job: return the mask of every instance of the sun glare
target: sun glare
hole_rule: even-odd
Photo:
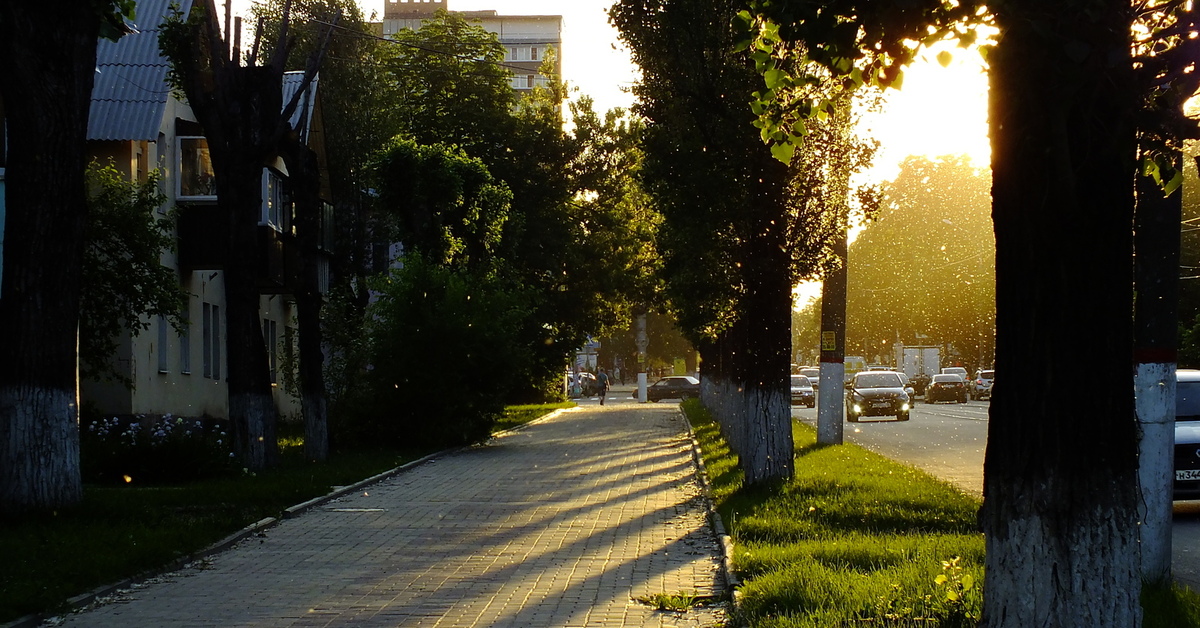
[[[909,155],[938,156],[950,154],[967,154],[979,166],[990,164],[990,148],[987,135],[987,78],[984,63],[977,50],[959,48],[951,43],[924,51],[919,60],[906,70],[901,90],[887,90],[882,111],[865,115],[861,126],[865,129],[864,134],[880,141],[880,149],[876,156],[872,179],[890,179],[897,173],[899,163]],[[937,60],[937,53],[948,50],[954,57],[945,68]]]

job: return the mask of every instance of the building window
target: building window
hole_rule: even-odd
[[[284,231],[286,226],[285,220],[286,214],[285,208],[286,200],[283,190],[283,182],[279,175],[268,169],[265,173],[263,185],[263,209],[260,224],[269,226],[278,231]]]
[[[263,319],[263,329],[264,339],[266,346],[270,376],[270,383],[277,384],[278,349],[278,331],[276,322],[269,319]]]
[[[169,373],[168,353],[167,349],[168,341],[168,329],[169,325],[167,319],[163,314],[158,315],[158,329],[157,364],[159,373]]]
[[[178,167],[179,174],[177,196],[182,199],[216,200],[216,192],[214,176],[208,145],[205,137],[180,137],[178,147],[179,162]]]
[[[539,60],[539,51],[537,47],[530,47],[530,60],[536,61]]]
[[[525,87],[531,90],[534,86],[535,75],[526,75],[526,82]]]
[[[190,345],[190,328],[191,326],[186,305],[181,314],[181,326],[178,332],[178,338],[180,349],[180,372],[183,374],[191,374]]]
[[[216,380],[221,380],[221,319],[219,306],[205,302],[203,306],[202,327],[203,345],[202,349],[203,377]]]

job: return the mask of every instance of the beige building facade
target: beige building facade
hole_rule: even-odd
[[[562,17],[555,15],[500,15],[494,10],[456,12],[469,21],[476,23],[489,32],[494,33],[506,50],[505,67],[513,72],[512,85],[517,92],[528,92],[534,88],[547,86],[550,79],[539,72],[550,48],[555,50],[555,74],[561,77],[562,63]],[[404,29],[416,30],[439,10],[451,10],[446,0],[384,0],[383,34],[386,38]]]

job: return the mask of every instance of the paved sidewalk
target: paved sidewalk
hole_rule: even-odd
[[[689,591],[711,596],[723,593],[719,545],[707,523],[683,420],[675,404],[635,404],[621,393],[601,407],[597,400],[582,400],[580,407],[494,440],[487,445],[449,454],[290,519],[196,565],[125,592],[92,609],[63,618],[59,625],[97,627],[411,627],[705,627],[722,625],[722,607],[698,608],[684,614],[657,611],[634,600],[641,596]]]

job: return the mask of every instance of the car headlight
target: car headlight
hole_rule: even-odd
[[[903,411],[908,411],[910,410],[910,406],[908,402],[904,402],[901,407],[902,412]]]
[[[859,403],[854,403],[853,408],[854,412],[858,413],[862,413],[862,408]]]

